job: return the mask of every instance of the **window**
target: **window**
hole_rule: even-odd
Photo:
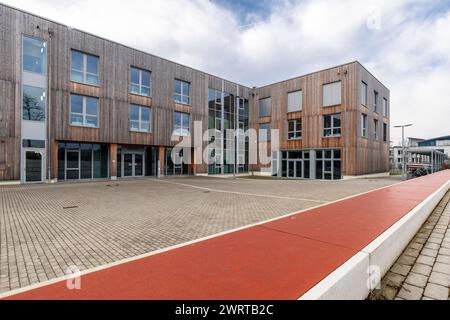
[[[379,139],[378,132],[378,120],[374,119],[374,134],[373,132],[374,136],[373,134],[375,140],[378,140]]]
[[[361,85],[361,104],[365,106],[367,106],[367,84],[364,82],[362,82]]]
[[[271,114],[271,99],[269,96],[268,98],[264,98],[259,100],[259,117],[263,117],[270,116]]]
[[[341,161],[341,149],[323,149],[321,150],[316,150],[316,179],[337,180],[342,178]]]
[[[22,63],[24,72],[25,71],[41,74],[45,76],[47,67],[46,63],[47,57],[47,53],[46,42],[37,39],[24,36],[23,39],[23,59]]]
[[[294,120],[288,120],[288,140],[299,139],[302,137],[302,120],[300,119],[296,119]]]
[[[88,84],[97,85],[99,84],[99,57],[87,54],[75,50],[71,50],[71,81],[79,82]]]
[[[133,94],[136,94],[146,96],[151,96],[151,73],[148,71],[132,67],[130,69],[130,83],[129,92]]]
[[[340,113],[336,114],[328,115],[325,115],[323,118],[324,122],[323,135],[325,137],[340,136],[341,132],[341,122]]]
[[[323,85],[323,105],[324,107],[329,106],[340,105],[341,103],[341,83],[340,81],[332,83],[326,84]]]
[[[376,91],[374,91],[373,100],[373,110],[374,112],[378,112],[378,92]]]
[[[174,101],[178,103],[186,104],[190,104],[190,83],[183,81],[175,79],[174,82]]]
[[[151,109],[147,107],[135,105],[131,104],[129,112],[129,127],[130,131],[145,132],[151,132]]]
[[[174,112],[174,129],[172,134],[176,136],[189,136],[190,134],[190,115],[186,113],[178,112]]]
[[[98,105],[99,103],[98,98],[96,98],[72,94],[71,95],[71,102],[70,123],[71,125],[91,127],[98,127]]]
[[[259,127],[259,142],[264,142],[271,141],[271,129],[270,124],[266,123],[268,124],[260,124]]]
[[[367,137],[367,115],[365,114],[361,114],[361,134],[363,137]]]
[[[386,98],[383,98],[383,116],[386,117],[387,117],[388,113],[388,102]]]
[[[302,110],[302,91],[301,90],[297,91],[288,93],[288,99],[287,112],[291,112],[300,111]]]
[[[387,124],[385,123],[383,123],[383,141],[386,142],[387,142]]]
[[[24,85],[23,87],[22,118],[23,120],[40,121],[45,121],[45,97],[46,95],[44,90],[40,88],[28,86]]]

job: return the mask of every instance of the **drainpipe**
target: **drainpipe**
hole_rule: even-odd
[[[47,149],[47,161],[48,182],[52,182],[51,172],[52,156],[52,152],[53,144],[51,144],[51,93],[50,95],[51,89],[51,63],[49,63],[50,59],[49,58],[51,54],[52,37],[54,34],[54,30],[51,28],[48,29],[49,38],[47,52],[47,79],[48,77],[47,92],[48,97],[47,99],[48,103],[47,110],[47,132],[48,130],[47,137],[47,141],[46,145]]]

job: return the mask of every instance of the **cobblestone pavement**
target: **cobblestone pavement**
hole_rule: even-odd
[[[444,197],[425,223],[390,270],[383,279],[381,283],[381,289],[374,293],[372,299],[405,300],[445,300],[449,299],[450,278],[450,190]]]
[[[43,185],[0,186],[0,293],[64,275],[69,266],[77,266],[80,270],[84,270],[239,227],[269,219],[337,199],[395,183],[395,179],[368,179],[333,182],[315,181],[264,180],[187,177],[188,178],[149,179]]]

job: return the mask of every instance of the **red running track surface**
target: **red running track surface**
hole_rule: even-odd
[[[371,242],[439,188],[450,179],[450,170],[448,170],[346,199],[263,224],[223,235],[83,275],[80,290],[67,290],[66,280],[33,289],[8,297],[8,299],[275,299],[297,299]]]

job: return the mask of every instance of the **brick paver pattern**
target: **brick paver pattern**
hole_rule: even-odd
[[[81,271],[218,233],[273,218],[397,182],[391,179],[366,179],[334,182],[251,179],[225,179],[190,177],[189,178],[124,180],[117,182],[66,183],[53,185],[11,186],[0,186],[0,293],[65,275],[69,266],[77,266]]]
[[[449,299],[450,277],[450,190],[444,197],[398,259],[385,276],[381,282],[381,286],[380,290],[375,291],[371,298],[377,299],[400,300],[445,300]]]

